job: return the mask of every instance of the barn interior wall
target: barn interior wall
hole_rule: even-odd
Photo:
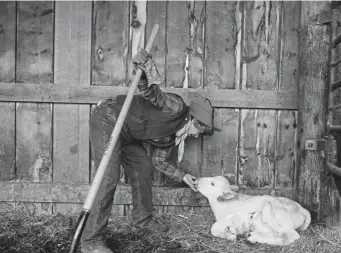
[[[129,2],[125,1],[65,2],[25,2],[0,2],[0,82],[35,83],[74,83],[85,85],[127,87],[132,78],[131,57],[147,40],[154,24],[159,24],[160,28],[152,53],[166,87],[208,89],[298,91],[301,1],[218,2],[214,1],[173,1]],[[297,180],[297,138],[298,110],[216,108],[215,116],[221,118],[223,129],[212,137],[187,140],[185,147],[185,157],[181,165],[185,171],[196,176],[224,175],[234,182],[258,192],[259,188],[286,190],[295,189]],[[32,182],[89,184],[93,175],[89,138],[88,120],[94,106],[44,103],[13,103],[1,102],[0,107],[2,118],[0,126],[0,181],[12,180]],[[31,212],[52,212],[78,211],[82,204],[54,203],[24,203]],[[156,205],[157,211],[198,210],[205,207],[174,206],[170,205]],[[154,185],[176,187],[174,182],[157,171],[154,176]],[[129,214],[131,206],[118,204],[113,209],[113,213]],[[130,180],[123,175],[121,182],[126,183]]]

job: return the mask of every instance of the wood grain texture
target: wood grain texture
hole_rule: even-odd
[[[88,190],[90,186],[87,184],[44,183],[22,182],[6,182],[0,181],[0,201],[21,202],[19,201],[32,202],[39,202],[69,204],[79,204],[83,203],[87,195]],[[159,205],[182,206],[209,206],[207,200],[200,193],[196,193],[189,188],[153,187],[153,202],[155,206]],[[239,191],[241,193],[252,195],[263,195],[284,196],[292,199],[296,199],[296,192],[294,189],[284,188],[273,189],[263,188],[255,188],[241,187]],[[115,196],[114,205],[132,205],[131,191],[131,187],[128,185],[119,185]]]
[[[48,83],[53,82],[53,72],[52,68],[53,60],[53,31],[54,9],[53,2],[19,2],[18,7],[17,42],[17,82],[25,82]],[[16,108],[16,157],[17,177],[24,180],[41,181],[52,181],[52,163],[51,159],[52,143],[52,104],[30,103],[17,103]]]
[[[127,70],[127,66],[128,62],[127,57],[128,52],[129,12],[129,2],[121,1],[94,1],[93,14],[92,59],[92,85],[99,85],[122,86],[126,86]]]
[[[275,174],[276,180],[275,187],[296,187],[295,183],[297,178],[297,126],[298,120],[297,115],[297,111],[285,111],[283,110],[278,112],[278,120],[276,140],[276,147]]]
[[[206,38],[205,61],[206,70],[205,73],[205,88],[234,88],[235,84],[236,64],[235,47],[237,44],[237,27],[235,15],[238,10],[236,9],[237,5],[235,1],[207,1],[206,28]]]
[[[223,92],[219,89],[235,88],[235,69],[236,65],[235,48],[237,44],[235,14],[237,6],[235,2],[207,2],[206,19],[205,65],[204,86],[205,89],[217,89],[218,92]],[[236,168],[238,137],[238,123],[239,111],[231,109],[220,109],[215,111],[215,118],[221,122],[222,132],[216,132],[212,137],[204,137],[203,142],[203,155],[201,173],[206,176],[225,175],[236,184],[237,177]]]
[[[94,1],[93,10],[92,59],[92,81],[91,85],[102,86],[106,86],[125,87],[128,80],[128,70],[129,30],[129,2],[119,1]],[[93,165],[93,159],[90,174],[91,172],[91,180],[95,175]],[[120,181],[125,182],[126,181],[126,177],[122,176]],[[98,100],[104,101],[106,99],[104,98]],[[96,107],[92,106],[92,110]]]
[[[284,91],[294,91],[298,92],[298,81],[299,75],[298,71],[299,39],[300,20],[301,2],[282,1],[280,8],[281,22],[279,29],[280,39],[280,53],[279,66],[280,70],[279,83],[279,90]],[[275,168],[276,186],[285,187],[295,187],[295,182],[297,175],[297,144],[297,111],[278,111],[278,118],[276,146],[276,155]]]
[[[203,78],[205,50],[205,43],[206,11],[206,3],[203,1],[186,1],[188,12],[187,16],[189,28],[188,35],[189,40],[189,44],[185,52],[185,78],[183,82],[183,88],[193,87],[191,88],[197,87],[198,88],[203,87]]]
[[[0,2],[0,82],[9,82],[7,83],[15,82],[15,64],[16,30],[16,2]],[[0,113],[2,121],[0,125],[0,180],[11,180],[15,178],[15,103],[0,103]]]
[[[300,203],[312,212],[314,218],[321,218],[322,210],[329,210],[330,207],[323,205],[328,196],[321,186],[321,179],[323,182],[324,172],[324,163],[323,159],[318,152],[310,151],[304,151],[304,142],[308,139],[318,139],[323,137],[326,132],[325,122],[326,118],[325,111],[325,97],[324,90],[327,84],[328,62],[327,58],[329,47],[326,41],[329,41],[329,34],[327,26],[317,26],[309,25],[312,16],[330,8],[330,0],[323,2],[302,2],[301,20],[300,57],[300,72],[299,89],[301,96],[299,113],[298,117],[299,121],[299,141],[300,145],[298,151],[299,164],[298,179],[298,195]]]
[[[239,184],[243,184],[252,187],[272,187],[274,178],[274,151],[276,119],[275,111],[255,110],[241,110],[241,123],[240,146],[240,159]]]
[[[282,4],[281,13],[282,17],[281,22],[281,28],[280,32],[281,38],[281,73],[279,81],[279,86],[280,90],[291,91],[298,91],[298,84],[299,76],[298,68],[300,43],[299,32],[300,27],[301,7],[301,3],[297,1],[283,1]]]
[[[167,9],[167,31],[166,35],[167,39],[166,44],[166,54],[167,68],[166,73],[167,87],[182,87],[185,79],[185,51],[188,46],[189,42],[188,33],[189,35],[188,20],[188,10],[185,1],[169,1]]]
[[[164,1],[151,1],[147,3],[147,15],[146,34],[146,38],[149,38],[154,25],[157,24],[159,25],[159,30],[153,45],[151,52],[152,58],[156,65],[158,69],[160,75],[163,81],[164,81],[160,87],[165,87],[166,82],[165,78],[166,78],[165,72],[167,67],[166,58],[166,30],[167,12],[167,8],[168,2]]]
[[[257,1],[244,3],[244,34],[242,58],[243,65],[242,76],[242,89],[263,90],[278,90],[278,54],[279,50],[278,45],[278,30],[280,18],[279,2]],[[241,128],[239,162],[239,167],[240,171],[239,182],[251,186],[266,186],[270,187],[274,186],[274,173],[276,126],[276,112],[271,110],[267,111],[259,110],[241,110]]]
[[[203,81],[204,50],[204,30],[206,18],[205,16],[206,10],[206,4],[202,1],[188,1],[186,4],[187,10],[188,30],[187,32],[189,41],[185,53],[185,66],[184,70],[185,78],[182,84],[183,88],[201,88],[204,86]],[[197,138],[186,138],[184,156],[182,161],[179,166],[184,172],[198,177],[201,173],[202,163],[202,147],[203,137]]]
[[[54,64],[55,84],[63,83],[67,84],[74,83],[78,85],[90,85],[91,55],[91,24],[92,2],[55,2],[55,53]],[[88,125],[90,110],[89,105],[73,105],[75,106],[54,104],[53,163],[53,167],[56,168],[53,172],[53,181],[58,182],[63,182],[84,183],[89,182],[89,125]]]
[[[128,79],[130,83],[133,79],[133,68],[132,59],[135,55],[135,54],[139,52],[141,48],[145,48],[146,40],[145,33],[146,35],[147,13],[147,1],[130,1],[130,13],[129,24],[130,22],[129,31],[129,40],[128,63]]]
[[[96,104],[100,101],[104,101],[106,98],[116,96],[122,94],[127,94],[129,88],[115,87],[115,88],[104,86],[95,86],[67,85],[65,81],[64,84],[38,84],[22,83],[18,84],[4,83],[0,82],[0,101],[7,102],[13,101],[24,102],[35,102],[77,104]],[[199,96],[209,98],[213,107],[226,108],[242,108],[277,109],[298,109],[298,92],[255,90],[229,90],[199,89],[166,88],[162,91],[179,94],[184,99],[185,103],[189,104],[191,100]]]
[[[237,183],[236,163],[238,136],[238,126],[239,110],[229,109],[219,109],[215,111],[215,118],[217,118],[222,122],[221,126],[221,132],[215,131],[213,136],[204,137],[203,148],[203,162],[201,170],[201,176],[214,176],[223,175],[227,176],[232,183]]]

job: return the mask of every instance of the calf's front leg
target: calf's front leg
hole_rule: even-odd
[[[221,222],[217,221],[218,222],[215,222],[211,228],[211,234],[215,237],[226,239],[230,241],[236,241],[237,237],[237,235],[230,232],[230,228],[225,224]]]

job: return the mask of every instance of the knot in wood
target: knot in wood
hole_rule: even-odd
[[[136,20],[132,20],[131,25],[133,28],[137,28],[141,26],[141,25],[140,21]]]

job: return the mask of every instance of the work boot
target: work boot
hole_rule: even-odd
[[[83,241],[81,243],[81,253],[115,253],[107,247],[103,241],[102,238],[94,238],[94,239]]]
[[[141,226],[136,225],[131,227],[132,232],[137,233],[144,233],[148,235],[156,233],[164,233],[168,231],[169,231],[169,227],[165,224],[164,224],[163,220],[157,217],[152,217],[147,223]]]

